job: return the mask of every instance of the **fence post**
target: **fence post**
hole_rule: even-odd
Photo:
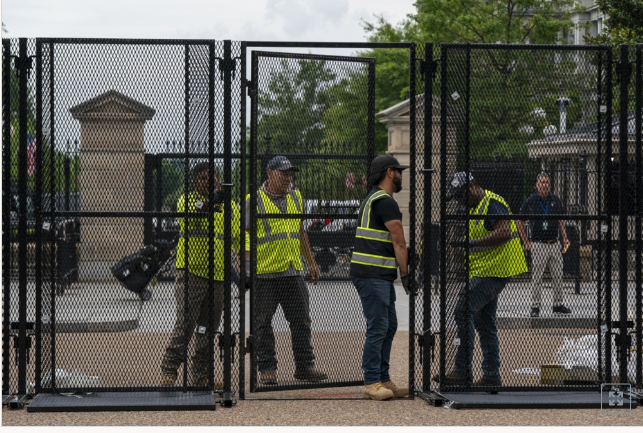
[[[10,246],[10,252],[2,255],[3,302],[3,332],[2,351],[4,355],[2,365],[2,395],[8,395],[10,391],[10,370],[11,366],[10,359],[10,310],[9,306],[11,290],[11,275],[10,266],[13,253],[11,242],[11,200],[13,200],[11,189],[11,105],[11,75],[10,71],[11,53],[11,39],[2,39],[3,51],[3,64],[2,71],[3,75],[2,98],[3,133],[2,142],[2,184],[10,189],[8,193],[2,195],[3,210],[2,215],[2,245]]]
[[[627,325],[627,303],[628,259],[627,255],[628,233],[628,212],[627,208],[628,174],[628,91],[632,69],[629,60],[629,46],[624,44],[620,46],[620,67],[619,130],[619,261],[619,301],[620,333],[618,346],[620,373],[619,382],[628,383],[627,370],[629,342],[627,341],[629,337]]]
[[[19,219],[19,311],[18,319],[19,323],[18,339],[19,347],[18,374],[18,395],[26,395],[26,372],[27,342],[26,328],[27,324],[27,240],[27,161],[28,157],[27,140],[27,81],[28,67],[27,38],[19,38],[18,72],[19,86],[19,148],[18,155],[19,171],[18,175],[19,209],[18,215]]]
[[[636,381],[637,385],[643,384],[643,300],[643,266],[642,262],[643,249],[642,234],[643,228],[642,224],[643,210],[643,161],[642,138],[643,94],[643,43],[636,46],[635,117],[636,179],[636,222],[635,226],[636,232],[636,283],[635,287],[636,297]]]

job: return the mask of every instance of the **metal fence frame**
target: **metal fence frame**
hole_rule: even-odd
[[[240,42],[238,46],[229,41],[223,41],[223,57],[215,57],[215,41],[70,39],[36,39],[35,44],[36,56],[29,56],[27,38],[18,40],[19,53],[11,53],[11,40],[3,39],[3,188],[11,182],[10,126],[12,117],[17,115],[20,128],[20,143],[27,143],[26,113],[28,73],[35,70],[37,113],[43,109],[42,50],[53,50],[53,44],[157,44],[178,45],[203,44],[210,47],[210,70],[219,72],[224,83],[224,141],[230,142],[233,122],[233,83],[238,83],[242,94],[239,102],[240,154],[232,154],[229,147],[222,156],[227,161],[241,159],[241,187],[245,192],[247,152],[245,95],[251,83],[245,78],[247,49],[256,48],[332,48],[365,49],[384,48],[409,50],[409,99],[414,102],[420,88],[424,89],[425,101],[432,101],[435,74],[446,65],[448,48],[459,44],[442,44],[441,58],[433,59],[434,47],[431,42],[422,46],[411,43],[362,43]],[[600,299],[597,319],[607,326],[607,336],[618,335],[621,382],[627,382],[628,349],[636,347],[637,383],[642,383],[641,372],[643,344],[642,331],[643,251],[642,230],[643,204],[639,199],[636,203],[634,250],[636,258],[635,281],[636,324],[630,326],[627,319],[627,264],[628,238],[622,236],[618,244],[619,264],[620,309],[617,315],[611,311],[612,260],[605,260],[607,279],[597,282],[605,291],[606,299]],[[32,328],[27,319],[27,284],[26,213],[19,214],[18,292],[19,310],[18,323],[11,323],[9,309],[5,307],[3,319],[3,378],[14,376],[12,361],[12,339],[17,361],[17,388],[12,390],[9,380],[3,380],[3,397],[15,394],[21,399],[27,394],[28,362],[30,351],[35,350],[35,374],[36,392],[63,392],[74,389],[43,389],[40,384],[43,372],[41,368],[43,324],[39,314]],[[432,358],[438,349],[440,373],[444,374],[444,340],[430,332],[432,315],[431,291],[427,289],[410,298],[408,380],[413,392],[431,393]],[[410,215],[413,222],[417,215],[432,209],[430,183],[433,135],[440,133],[443,156],[446,144],[446,100],[442,97],[442,125],[433,125],[431,103],[424,103],[423,135],[416,129],[416,104],[410,103],[411,189]],[[238,385],[238,396],[245,399],[245,301],[242,295],[238,302],[231,298],[231,266],[228,262],[225,268],[224,331],[220,342],[224,363],[224,387],[221,400],[227,407],[234,402],[234,385]],[[620,47],[619,77],[621,101],[628,99],[627,84],[634,72],[636,131],[636,196],[641,197],[643,172],[641,126],[643,100],[642,63],[642,44],[634,48],[635,61],[630,63],[628,47]],[[77,217],[79,212],[57,211],[54,203],[47,212],[42,211],[42,170],[46,162],[40,146],[36,159],[37,170],[36,193],[36,228],[59,217]],[[27,148],[20,145],[18,157],[18,184],[22,210],[26,208]],[[603,157],[611,156],[611,143],[619,141],[621,152],[627,151],[627,130],[623,127],[617,141],[611,137],[612,104],[608,102],[605,116],[607,150]],[[408,249],[415,253],[417,232],[421,229],[423,245],[434,243],[430,218],[425,218],[421,228],[412,223]],[[425,248],[423,260],[411,254],[410,269],[414,274],[421,267],[424,275],[432,275],[432,248]],[[3,255],[3,297],[6,306],[11,298],[11,253]],[[151,217],[184,217],[188,215],[148,208],[142,213],[109,213],[109,216]],[[11,61],[18,72],[20,112],[11,113]],[[493,45],[488,48],[543,50],[575,50],[573,46]],[[8,195],[3,193],[3,245],[9,245],[10,225]],[[36,270],[36,311],[42,312],[42,287],[45,276],[39,266]],[[624,215],[627,169],[621,164],[619,175],[621,197],[619,214]],[[441,224],[446,221],[445,202],[446,164],[442,160],[441,175]],[[43,256],[43,239],[37,234],[36,262],[47,260],[54,266],[53,248],[49,258]],[[185,159],[206,156],[210,162],[216,157],[212,144],[214,138],[211,131],[208,155],[191,154],[186,144]],[[233,180],[229,162],[224,163],[223,183],[229,196]],[[616,65],[609,47],[583,47],[582,50],[603,50],[609,67]],[[611,368],[608,343],[602,371],[606,379]],[[231,251],[231,226],[228,222],[225,228],[225,249]],[[446,230],[440,232],[441,264],[445,259]],[[39,142],[43,135],[42,116],[37,117],[36,132]],[[627,103],[620,106],[621,125],[627,124]],[[612,242],[603,241],[605,255],[611,258]],[[127,392],[149,391],[156,387],[125,388]],[[440,267],[441,288],[446,287],[445,267]],[[620,233],[627,232],[627,218],[620,218]],[[418,176],[424,176],[424,189],[419,191],[416,187]],[[233,330],[233,314],[239,314],[238,332]],[[245,217],[245,200],[240,200],[242,222]],[[612,223],[608,222],[606,238],[610,240]],[[36,337],[35,348],[30,347],[30,334]],[[606,81],[611,102],[612,80]],[[48,72],[53,75],[53,56],[49,56],[52,64]],[[210,358],[214,359],[215,346],[210,349]],[[245,275],[241,272],[241,284],[245,286]],[[241,250],[245,249],[245,239],[242,235]],[[252,167],[256,170],[256,160],[251,158]],[[53,120],[53,104],[49,104],[51,115]],[[53,272],[49,283],[55,284]],[[632,334],[635,341],[623,336]],[[238,364],[238,372],[234,372],[234,364]],[[237,47],[241,55],[234,55]],[[176,154],[158,154],[162,157]],[[55,334],[55,325],[49,330]],[[210,90],[214,84],[211,76]]]

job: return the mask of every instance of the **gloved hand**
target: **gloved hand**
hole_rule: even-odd
[[[463,239],[461,240],[451,241],[450,245],[455,248],[466,248],[468,244],[469,248],[470,248],[475,246],[476,244],[475,240],[472,239],[468,240]]]
[[[245,263],[245,278],[246,276],[245,283],[245,288],[246,290],[250,289],[251,283],[251,277],[250,272],[251,274],[250,267],[250,263],[251,262],[247,261]]]
[[[406,275],[401,277],[401,281],[404,289],[407,295],[409,295],[411,292],[410,281],[410,274],[408,274]]]

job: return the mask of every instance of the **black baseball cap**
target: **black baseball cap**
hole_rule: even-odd
[[[299,169],[291,164],[291,162],[284,156],[276,156],[270,160],[267,165],[267,170],[275,170],[284,171],[286,170],[299,171]]]
[[[385,154],[383,155],[379,155],[373,159],[371,163],[370,170],[370,174],[375,174],[387,170],[388,168],[404,170],[409,168],[409,166],[400,165],[397,159],[391,155]]]
[[[469,173],[467,182],[467,172],[456,172],[451,178],[448,185],[447,201],[457,197],[461,196],[463,191],[467,188],[470,182],[474,182],[474,177]]]

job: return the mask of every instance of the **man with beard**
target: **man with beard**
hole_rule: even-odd
[[[268,179],[257,192],[257,279],[253,297],[253,311],[255,323],[255,352],[262,385],[277,385],[277,363],[272,318],[280,304],[291,329],[291,338],[295,367],[294,378],[305,382],[319,382],[327,379],[327,374],[313,367],[315,357],[311,341],[311,329],[310,306],[308,289],[303,277],[303,266],[301,255],[306,258],[312,282],[316,285],[319,279],[319,271],[301,220],[294,218],[261,218],[261,214],[301,214],[303,209],[303,200],[300,191],[292,189],[293,173],[299,170],[284,156],[276,156],[267,163]],[[250,225],[250,194],[247,198],[246,228],[249,235]],[[246,250],[246,276],[250,277],[250,250]],[[249,248],[248,241],[245,248]]]
[[[389,364],[391,348],[397,326],[394,283],[399,269],[403,287],[409,294],[408,252],[404,236],[401,213],[398,205],[391,195],[402,190],[402,171],[409,167],[400,165],[396,158],[390,155],[378,155],[371,163],[368,182],[373,187],[361,205],[351,261],[350,275],[360,297],[367,325],[362,364],[365,388],[364,397],[376,400],[385,400],[408,395],[408,388],[397,387],[389,378]]]

